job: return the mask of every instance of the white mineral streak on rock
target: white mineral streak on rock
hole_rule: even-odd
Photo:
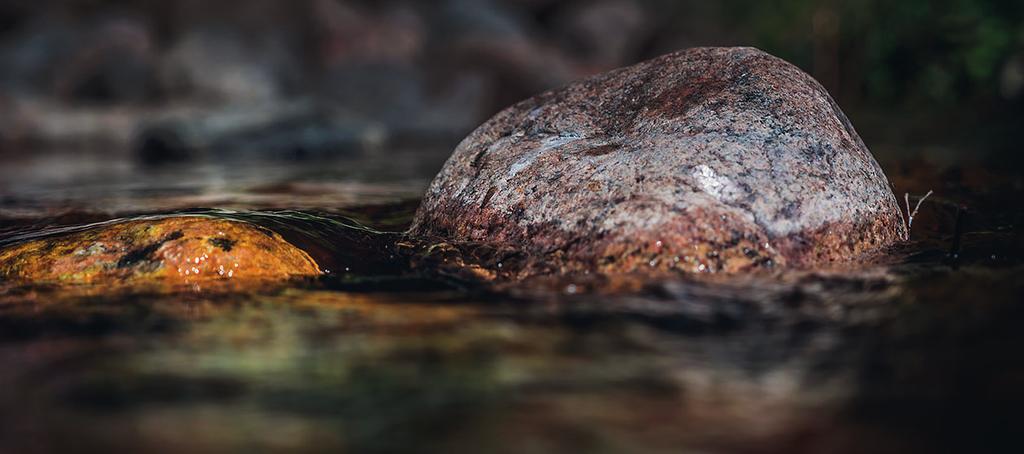
[[[717,199],[724,200],[730,200],[735,197],[735,191],[732,182],[726,177],[718,175],[711,167],[702,164],[695,167],[692,172],[693,176],[702,190]]]
[[[546,152],[578,140],[582,137],[576,134],[569,133],[555,136],[546,137],[540,140],[540,146],[529,152],[525,153],[523,157],[518,160],[511,165],[507,174],[507,179],[514,178],[516,175],[529,166],[540,156]]]

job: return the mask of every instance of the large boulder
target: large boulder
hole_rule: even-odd
[[[585,79],[521,102],[497,114],[462,141],[428,189],[410,233],[482,244],[523,253],[548,270],[618,272],[652,268],[733,272],[773,266],[815,266],[831,262],[857,260],[900,240],[906,234],[900,209],[883,172],[841,110],[822,86],[794,65],[754,48],[694,48],[665,55],[642,63]]]

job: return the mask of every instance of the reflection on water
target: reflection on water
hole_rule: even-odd
[[[1017,353],[1024,345],[1021,267],[1019,190],[993,175],[980,188],[965,180],[941,187],[915,222],[915,243],[884,263],[867,268],[785,272],[751,277],[687,276],[654,279],[597,277],[537,278],[518,283],[489,282],[484,273],[460,272],[475,254],[454,249],[438,254],[401,236],[430,170],[381,176],[357,159],[325,171],[322,164],[204,170],[190,176],[178,171],[118,178],[125,186],[102,184],[99,176],[77,193],[60,183],[63,192],[18,183],[5,187],[0,245],[59,233],[115,218],[178,211],[254,222],[276,231],[333,272],[319,279],[231,292],[136,293],[92,287],[61,288],[0,283],[0,451],[268,451],[607,452],[889,452],[990,451],[1016,442],[1017,412],[1024,400],[1024,364]]]

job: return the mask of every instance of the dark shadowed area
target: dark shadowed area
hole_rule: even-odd
[[[688,0],[190,1],[0,1],[0,452],[720,452],[724,453],[861,452],[1021,452],[1020,409],[1024,407],[1024,234],[1024,159],[1019,138],[1024,118],[1024,2],[995,0],[705,1]],[[830,92],[874,155],[902,206],[923,200],[908,240],[872,264],[728,273],[534,275],[526,280],[501,279],[501,272],[523,266],[530,258],[477,244],[424,241],[406,234],[426,188],[464,136],[512,103],[589,76],[695,46],[753,46],[787,60],[814,77]],[[588,156],[608,156],[612,148],[593,147]],[[176,270],[157,259],[174,256]]]

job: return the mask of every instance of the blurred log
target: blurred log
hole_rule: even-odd
[[[133,146],[134,153],[145,163],[154,164],[245,155],[252,158],[289,159],[320,158],[351,154],[379,147],[386,140],[386,130],[380,125],[346,115],[335,110],[325,108],[307,100],[286,103],[273,103],[254,106],[237,106],[200,115],[178,116],[156,120],[143,124],[138,131]]]

